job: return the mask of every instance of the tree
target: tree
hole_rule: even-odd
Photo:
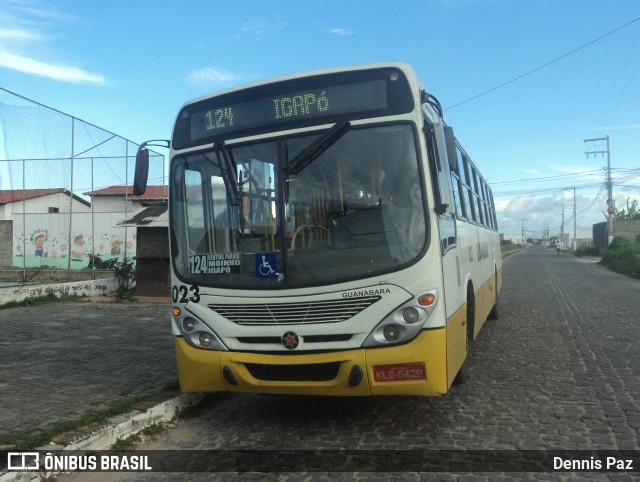
[[[638,211],[638,201],[634,200],[629,204],[630,198],[627,198],[627,205],[626,210],[624,209],[620,210],[616,210],[615,217],[616,220],[631,220],[640,219],[640,211]]]

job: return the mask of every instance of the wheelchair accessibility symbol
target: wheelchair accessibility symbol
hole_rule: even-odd
[[[256,277],[261,278],[269,278],[276,277],[276,269],[277,261],[275,253],[268,253],[266,254],[257,254],[255,257],[255,269]]]

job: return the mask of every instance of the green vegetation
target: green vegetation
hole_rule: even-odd
[[[574,252],[573,250],[573,254],[578,257],[591,256],[599,257],[599,253],[597,249],[595,247],[591,247],[581,246],[583,247],[578,247]]]
[[[638,211],[638,200],[633,200],[630,204],[630,200],[628,197],[627,201],[627,205],[626,209],[618,210],[616,209],[615,215],[615,219],[620,220],[633,220],[640,219],[640,211]]]
[[[74,431],[84,427],[102,423],[112,417],[126,413],[134,409],[135,405],[147,399],[145,396],[137,396],[110,403],[108,407],[98,410],[89,410],[77,418],[66,421],[58,422],[48,425],[44,429],[30,430],[9,435],[0,436],[0,445],[9,446],[10,450],[20,451],[33,450],[50,442],[54,437],[63,433]]]
[[[111,444],[110,450],[120,450],[118,451],[130,450],[143,441],[143,436],[152,437],[160,434],[167,430],[166,422],[157,422],[149,425],[138,432],[125,438],[117,438],[115,443]]]
[[[165,392],[174,390],[177,385],[177,380],[166,384],[157,392],[127,398],[112,402],[105,409],[90,410],[76,418],[61,422],[50,424],[43,429],[29,430],[8,435],[0,436],[0,445],[4,449],[19,451],[35,450],[39,447],[49,443],[53,438],[63,433],[76,431],[82,428],[103,423],[110,418],[130,412],[139,404],[156,398]],[[151,435],[156,428],[149,428],[150,432],[142,434]],[[125,443],[126,439],[120,443]]]
[[[503,259],[510,255],[515,253],[524,248],[520,245],[513,243],[511,240],[501,241],[501,250]]]
[[[622,237],[616,237],[607,248],[600,263],[613,271],[627,275],[636,278],[640,278],[640,236],[638,236],[635,241]]]
[[[136,269],[134,259],[126,257],[122,262],[116,263],[113,268],[114,274],[118,281],[118,288],[116,292],[116,299],[121,301],[127,299],[132,299],[135,294],[135,288],[133,284],[135,280]]]

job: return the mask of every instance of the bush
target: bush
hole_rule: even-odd
[[[135,280],[135,264],[133,259],[127,257],[121,262],[116,263],[113,268],[114,274],[118,281],[118,287],[116,297],[120,299],[130,298],[134,295],[135,291],[133,284]]]
[[[575,250],[574,255],[579,257],[588,256],[599,256],[599,252],[597,248],[593,247],[580,247]]]
[[[640,242],[636,241],[632,241],[627,238],[617,236],[607,248],[600,263],[601,264],[612,270],[635,278],[640,278]]]

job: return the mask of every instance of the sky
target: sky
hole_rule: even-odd
[[[619,210],[640,197],[640,0],[331,0],[313,1],[287,0],[186,1],[126,0],[0,0],[0,87],[81,119],[139,143],[149,139],[169,138],[177,111],[187,100],[219,90],[275,76],[321,68],[398,60],[412,64],[425,86],[443,105],[448,123],[493,189],[500,230],[508,238],[521,239],[523,230],[527,237],[559,234],[564,220],[564,231],[573,233],[575,203],[577,237],[591,237],[591,224],[605,221],[607,156],[584,154],[607,149],[603,141],[584,142],[608,136],[614,199]]]

